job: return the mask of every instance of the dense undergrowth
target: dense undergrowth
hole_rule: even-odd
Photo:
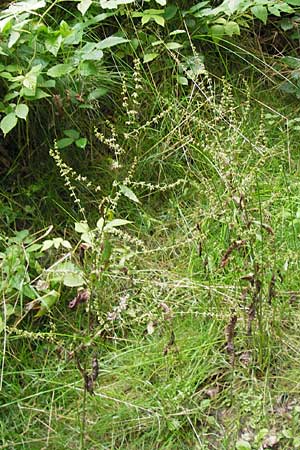
[[[26,26],[41,27],[41,35],[33,33],[41,61],[40,73],[34,76],[37,97],[43,89],[47,96],[31,99],[21,67],[10,69],[19,73],[16,81],[6,74],[2,113],[11,129],[1,143],[0,220],[1,313],[0,424],[1,447],[5,449],[257,449],[295,449],[300,447],[298,338],[299,332],[299,124],[297,96],[297,47],[295,40],[298,2],[286,2],[223,2],[223,8],[211,10],[208,21],[191,2],[176,9],[149,13],[129,2],[119,10],[106,10],[102,1],[104,28],[98,29],[98,20],[87,13],[96,11],[96,3],[82,1],[59,8],[64,2],[54,2],[45,30],[38,14],[22,25],[25,37],[9,27],[1,29],[21,47],[3,58],[16,58],[30,70],[38,65],[31,60]],[[243,32],[244,40],[229,39],[256,17],[264,23],[277,5],[286,5],[286,15],[272,17],[268,30],[286,25],[286,33],[276,33],[271,46],[259,27]],[[187,33],[180,45],[166,45],[175,26]],[[118,37],[115,51],[108,45],[96,46],[98,38]],[[67,30],[60,20],[71,11],[74,21]],[[70,30],[77,22],[82,41],[78,44]],[[196,31],[181,17],[196,20]],[[139,38],[139,46],[121,40]],[[71,75],[61,65],[74,64]],[[241,4],[229,14],[225,7]],[[17,95],[10,98],[8,93],[21,87]],[[138,20],[147,27],[143,36]],[[60,22],[61,32],[53,29]]]

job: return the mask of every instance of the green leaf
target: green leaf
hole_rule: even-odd
[[[73,129],[67,129],[69,130],[64,130],[63,133],[68,137],[73,138],[73,140],[79,139],[80,135],[80,134],[77,130]]]
[[[144,63],[148,63],[152,61],[159,56],[159,53],[146,53],[148,54],[144,54],[143,61]]]
[[[177,81],[180,85],[187,86],[188,86],[188,79],[186,77],[182,76],[177,75],[179,76],[177,76]]]
[[[280,17],[281,13],[279,9],[275,6],[268,6],[268,9],[269,13],[274,15],[278,17]]]
[[[210,27],[210,33],[213,39],[215,40],[219,40],[225,33],[225,29],[224,25],[221,25],[217,24]]]
[[[131,200],[137,203],[140,203],[140,201],[135,194],[131,189],[124,185],[120,185],[120,190],[124,196],[125,196]]]
[[[115,228],[121,226],[131,223],[133,223],[129,221],[124,219],[113,219],[113,220],[107,223],[104,228],[104,231],[111,231]]]
[[[41,89],[37,88],[34,95],[30,95],[25,92],[29,92],[27,90],[23,89],[22,95],[27,99],[31,101],[35,100],[39,100],[44,98],[51,97],[51,95]],[[21,96],[21,93],[20,94]]]
[[[175,17],[178,10],[177,6],[173,4],[170,5],[166,7],[168,8],[165,9],[164,16],[165,20],[170,20]],[[171,33],[170,34],[171,36]]]
[[[45,46],[48,51],[56,57],[61,46],[62,42],[63,39],[61,34],[57,35],[59,36],[52,36],[50,35],[45,41]]]
[[[267,23],[268,13],[268,11],[266,7],[261,5],[257,5],[253,7],[252,6],[251,11],[255,17],[262,21],[265,25]]]
[[[165,19],[161,16],[160,15],[156,15],[152,17],[157,24],[163,27],[164,27],[165,23]]]
[[[286,65],[292,69],[299,69],[300,67],[300,58],[298,58],[290,56],[286,56],[281,58],[281,61],[286,64]]]
[[[88,226],[87,222],[78,222],[76,223],[75,224],[75,231],[79,233],[88,233],[90,231],[89,224]]]
[[[286,0],[288,4],[296,6],[300,6],[300,0]]]
[[[225,34],[231,36],[236,35],[240,35],[240,29],[239,25],[235,22],[233,21],[229,21],[229,22],[225,24],[224,28],[225,30]]]
[[[96,227],[97,225],[97,227],[100,231],[101,232],[102,232],[104,224],[104,220],[102,216],[97,222]]]
[[[58,78],[67,74],[73,71],[75,67],[70,64],[58,64],[52,67],[47,71],[47,75],[54,78]]]
[[[39,0],[41,1],[33,0],[28,0],[26,1],[21,1],[10,5],[7,11],[11,14],[13,15],[17,15],[24,12],[28,12],[36,10],[42,8],[46,6],[46,4],[45,0]]]
[[[11,112],[2,119],[0,123],[0,127],[5,137],[16,125],[18,120],[16,114],[13,112]]]
[[[288,18],[283,18],[279,23],[282,30],[285,31],[292,30],[294,26],[293,21],[292,19]]]
[[[126,4],[134,3],[135,0],[100,0],[100,4],[103,9],[116,9],[119,5]]]
[[[177,42],[170,42],[166,44],[166,48],[171,50],[175,50],[181,48],[182,48],[183,45]]]
[[[236,442],[236,447],[235,445],[236,450],[251,450],[251,446],[248,441],[242,440],[240,440]]]
[[[167,2],[165,1],[167,0],[155,0],[156,2],[157,3],[162,6],[165,6]]]
[[[63,138],[57,141],[57,146],[60,150],[61,149],[65,148],[73,144],[74,140],[73,138]]]
[[[40,301],[40,308],[38,312],[35,316],[36,317],[40,317],[46,314],[57,301],[59,298],[59,294],[57,291],[53,290],[48,293],[43,296],[42,296],[35,300],[33,301]]]
[[[77,8],[81,13],[84,17],[85,14],[92,4],[92,0],[82,0],[78,3]]]
[[[10,37],[8,43],[8,48],[12,48],[14,44],[18,41],[21,35],[18,31],[15,31],[13,30],[10,35]]]
[[[28,106],[25,104],[18,104],[16,107],[15,112],[16,116],[21,119],[24,119],[24,121],[27,117],[29,110]]]
[[[72,249],[72,247],[69,241],[65,240],[64,241],[63,239],[61,243],[64,248],[68,249]]]
[[[75,145],[79,148],[84,149],[86,147],[87,143],[87,138],[79,138],[81,139],[77,139],[75,142]]]
[[[101,41],[97,46],[98,49],[104,49],[127,42],[129,42],[129,40],[122,37],[115,36],[111,36]]]
[[[103,248],[101,256],[101,263],[103,264],[107,264],[109,261],[110,257],[112,253],[112,246],[109,240],[104,240],[103,244]]]
[[[43,245],[41,249],[42,252],[47,250],[51,248],[54,245],[53,240],[45,240],[43,243]]]
[[[70,273],[66,273],[63,279],[63,284],[68,287],[79,287],[84,285],[85,283],[85,281],[81,272],[68,272]]]
[[[143,24],[141,25],[144,25],[148,23],[152,18],[152,16],[150,15],[144,14],[142,17],[141,23]]]
[[[108,89],[107,88],[99,87],[101,88],[97,88],[91,92],[90,93],[87,99],[90,101],[95,100],[105,95],[108,91]]]
[[[95,76],[98,74],[97,67],[93,62],[89,61],[84,61],[80,66],[80,75],[83,77]]]
[[[27,95],[32,95],[32,96],[36,94],[37,82],[37,78],[39,75],[42,69],[42,65],[40,64],[35,66],[24,76],[22,84],[27,89],[26,94]]]

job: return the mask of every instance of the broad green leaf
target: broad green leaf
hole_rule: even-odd
[[[298,58],[290,56],[286,56],[281,58],[281,61],[287,65],[289,67],[293,69],[300,69],[300,58]]]
[[[148,54],[144,54],[143,61],[144,63],[148,63],[152,61],[158,57],[159,55],[159,53],[146,53]]]
[[[37,82],[37,78],[39,75],[42,69],[42,65],[40,64],[33,67],[32,68],[23,78],[23,83],[22,81],[23,87],[27,89],[26,94],[26,95],[30,95],[34,96],[36,94]]]
[[[126,4],[134,3],[135,0],[100,0],[100,4],[103,9],[116,9],[119,5]]]
[[[103,244],[103,248],[101,256],[101,263],[107,265],[107,264],[109,261],[110,257],[112,253],[112,246],[109,240],[104,240]]]
[[[54,78],[58,78],[67,74],[73,71],[74,67],[70,64],[58,64],[52,67],[47,71],[47,75]]]
[[[5,304],[7,305],[3,304],[6,306],[4,306],[6,309],[6,317],[8,317],[14,314],[14,307],[10,304]]]
[[[129,42],[129,40],[122,37],[114,36],[110,36],[99,43],[97,47],[99,49],[104,49],[127,42]]]
[[[269,13],[274,15],[278,17],[280,17],[281,13],[281,12],[275,5],[273,6],[268,6],[268,9]]]
[[[87,143],[87,138],[80,138],[75,141],[75,145],[79,148],[84,149],[86,147]]]
[[[236,450],[251,450],[251,446],[248,441],[242,440],[240,440],[236,442],[236,447],[235,445]]]
[[[84,17],[85,14],[92,4],[92,0],[82,0],[78,3],[77,8],[81,13]]]
[[[300,6],[300,0],[287,0],[287,3],[294,6]]]
[[[186,34],[186,31],[185,30],[177,29],[179,30],[175,30],[170,33],[170,36],[181,34]]]
[[[140,203],[140,201],[132,190],[125,185],[120,185],[120,190],[124,196],[125,196],[131,200],[137,203]]]
[[[85,61],[80,65],[79,69],[80,71],[80,75],[83,77],[96,76],[98,73],[97,67],[93,62],[89,61]]]
[[[61,46],[63,38],[61,34],[57,35],[59,36],[52,36],[50,35],[45,41],[45,46],[48,51],[56,57]]]
[[[80,61],[94,60],[98,60],[102,59],[103,55],[103,53],[101,49],[100,50],[101,43],[87,42],[84,46],[76,51],[74,55],[74,58],[77,64]]]
[[[170,50],[175,50],[181,48],[182,48],[183,45],[177,42],[170,42],[166,44],[166,48]]]
[[[144,25],[148,23],[152,18],[152,16],[150,15],[144,14],[142,17],[141,23],[143,24],[141,25]]]
[[[74,139],[72,140],[79,139],[80,135],[80,134],[77,130],[73,129],[67,129],[69,130],[64,130],[63,133],[68,137],[69,137]]]
[[[108,89],[106,88],[100,87],[95,89],[89,94],[87,99],[90,101],[95,100],[106,94],[108,91]]]
[[[293,13],[294,11],[294,9],[292,7],[285,3],[280,3],[276,5],[279,10],[283,12],[289,13]]]
[[[59,298],[59,294],[56,290],[51,290],[50,292],[36,299],[35,302],[40,300],[40,308],[38,312],[35,316],[36,317],[40,317],[46,314],[57,301]]]
[[[184,86],[188,86],[188,79],[186,77],[182,76],[179,76],[178,74],[177,79],[177,80],[179,84]]]
[[[16,114],[13,112],[11,112],[2,119],[0,123],[0,127],[5,137],[16,125],[18,120]]]
[[[51,95],[41,89],[37,88],[35,94],[33,95],[27,94],[28,90],[27,89],[23,89],[21,93],[20,91],[20,97],[21,95],[28,99],[32,101],[35,100],[39,100],[44,98],[51,97]],[[30,90],[29,92],[31,92]]]
[[[82,233],[81,238],[81,240],[85,243],[92,245],[93,244],[94,234],[91,232],[85,232],[87,233]]]
[[[36,0],[29,0],[25,1],[21,1],[13,4],[9,6],[9,8],[5,11],[10,14],[15,15],[19,15],[20,13],[34,11],[38,9],[42,8],[46,6],[46,4],[45,0],[38,1]]]
[[[68,249],[72,249],[72,247],[69,241],[65,240],[64,241],[63,239],[61,243],[64,248]]]
[[[15,112],[16,116],[21,119],[24,119],[24,121],[27,117],[29,110],[28,106],[25,104],[18,104],[16,107]]]
[[[166,21],[170,20],[175,17],[178,10],[178,7],[176,5],[172,4],[168,6],[167,6],[164,13],[164,17]]]
[[[210,33],[213,39],[215,40],[219,40],[225,33],[225,29],[224,25],[215,24],[217,25],[213,25],[210,29]]]
[[[159,25],[163,27],[164,27],[165,23],[165,19],[161,16],[159,15],[155,15],[157,16],[153,16],[154,21]]]
[[[89,225],[85,222],[79,222],[75,223],[75,231],[79,233],[88,233],[90,230]]]
[[[8,17],[6,17],[1,20],[0,21],[0,33],[4,33],[5,32],[10,28],[12,20],[12,17],[10,16]]]
[[[232,21],[227,22],[224,27],[225,31],[225,34],[231,36],[236,35],[240,35],[240,30],[239,26],[236,22]]]
[[[129,221],[124,219],[113,219],[113,220],[107,223],[104,228],[104,231],[110,231],[117,227],[129,224],[129,223],[133,223]]]
[[[18,31],[15,31],[13,30],[10,35],[10,37],[8,43],[8,48],[12,48],[14,44],[18,41],[21,35]]]
[[[30,246],[26,248],[26,253],[30,253],[40,251],[42,247],[42,245],[40,244],[34,244],[30,245]]]
[[[83,276],[81,272],[67,272],[64,277],[63,280],[63,284],[68,287],[79,287],[84,285],[85,283],[84,277]]]
[[[53,240],[53,244],[56,250],[57,249],[61,246],[61,245],[63,241],[63,239],[61,238],[54,238]]]
[[[282,30],[285,31],[292,30],[294,26],[293,21],[292,19],[288,18],[283,18],[279,23]]]
[[[265,6],[261,5],[257,5],[253,7],[252,6],[251,11],[255,17],[262,21],[265,25],[267,23],[268,13],[267,9]]]
[[[100,231],[101,232],[102,232],[104,224],[104,220],[102,216],[97,222],[96,227],[97,225],[97,227]]]
[[[73,138],[63,138],[57,141],[57,146],[60,150],[61,149],[65,148],[73,144],[74,140]]]

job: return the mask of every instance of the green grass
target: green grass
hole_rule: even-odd
[[[299,319],[299,203],[298,130],[286,130],[286,117],[294,118],[298,110],[284,98],[268,103],[269,108],[260,106],[267,101],[262,93],[257,102],[239,85],[232,88],[224,81],[216,91],[205,82],[196,85],[192,96],[179,98],[166,96],[171,108],[155,123],[145,126],[125,144],[122,140],[125,119],[121,114],[115,125],[126,150],[119,173],[110,169],[111,147],[90,162],[90,176],[96,183],[100,173],[105,194],[110,193],[113,179],[123,181],[137,156],[136,170],[129,185],[141,201],[139,205],[122,196],[117,207],[117,217],[126,217],[134,223],[127,230],[144,242],[144,249],[119,238],[112,239],[114,246],[113,258],[118,259],[119,252],[131,252],[123,270],[112,264],[101,280],[90,277],[91,313],[87,314],[84,305],[72,311],[67,305],[77,291],[64,288],[62,297],[49,314],[37,320],[31,314],[16,328],[12,319],[2,344],[3,384],[0,407],[2,449],[198,449],[271,448],[290,449],[299,447],[299,380],[300,368],[298,354]],[[64,183],[53,169],[48,200],[20,183],[20,199],[28,198],[33,209],[23,222],[38,229],[51,222],[74,243],[79,239],[69,224],[78,219],[77,211],[64,192]],[[13,191],[2,197],[1,206],[12,216],[5,224],[5,231],[18,226],[24,204]],[[82,376],[75,363],[74,350],[86,371],[90,372],[93,358],[98,359],[99,371],[92,395],[85,391]],[[90,221],[97,220],[100,196],[77,184]],[[156,86],[151,86],[151,93],[156,96],[156,104],[141,112],[145,123],[159,113],[164,101],[158,94]],[[150,190],[139,182],[171,185],[179,178],[185,181],[173,188]],[[128,306],[113,320],[106,319],[126,294]],[[228,342],[229,325],[236,314],[237,319],[233,342]],[[45,192],[49,178],[40,173],[40,190]],[[46,211],[37,215],[42,201]],[[229,249],[236,241],[243,241],[242,245]],[[88,274],[91,268],[87,259],[85,269]],[[249,442],[248,446],[242,447],[241,440]]]

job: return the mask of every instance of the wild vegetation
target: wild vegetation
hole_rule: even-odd
[[[300,218],[299,189],[299,34],[300,0],[227,0],[221,1],[122,0],[24,0],[0,5],[0,126],[2,134],[0,144],[0,315],[1,351],[0,374],[0,449],[222,449],[227,450],[300,449],[299,363],[299,248]]]

